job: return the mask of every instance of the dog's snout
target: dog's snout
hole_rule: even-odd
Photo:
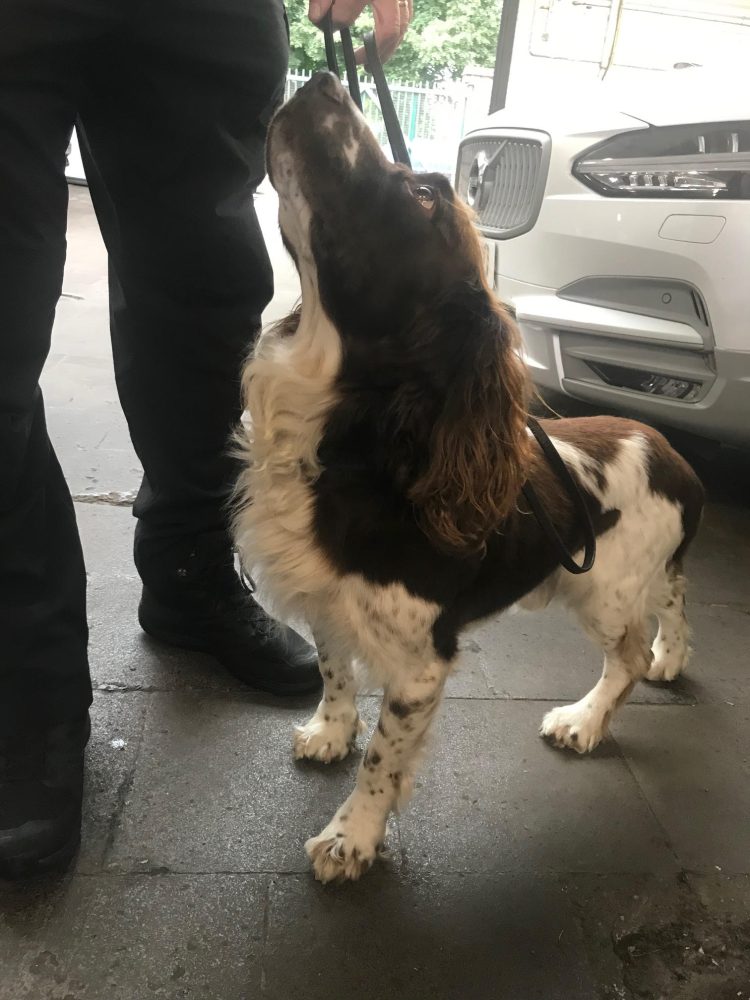
[[[345,91],[339,80],[333,73],[326,71],[319,71],[314,74],[306,86],[311,90],[319,92],[328,98],[340,103],[345,99]]]

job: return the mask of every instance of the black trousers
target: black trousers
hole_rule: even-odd
[[[151,536],[183,536],[222,528],[233,469],[225,445],[239,413],[239,371],[272,291],[272,273],[251,199],[264,173],[264,134],[273,110],[282,98],[289,40],[280,0],[0,0],[0,732],[11,726],[58,721],[83,711],[90,705],[84,567],[71,498],[47,433],[39,378],[46,358],[64,267],[67,196],[64,157],[74,123],[78,119],[91,193],[109,256],[111,334],[118,391],[145,477],[134,508],[141,532]]]

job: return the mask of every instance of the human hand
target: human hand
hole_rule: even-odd
[[[375,22],[375,37],[381,61],[385,62],[395,51],[405,35],[413,15],[413,0],[370,0]],[[367,4],[365,0],[309,0],[309,19],[317,26],[331,9],[334,28],[353,25]],[[355,53],[356,61],[361,64],[365,61],[364,48],[358,48]]]

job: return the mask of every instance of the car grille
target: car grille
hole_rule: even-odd
[[[479,228],[487,235],[499,238],[511,238],[529,230],[534,225],[541,205],[549,158],[549,137],[541,133],[495,133],[482,136],[471,135],[461,144],[456,175],[456,189],[460,197],[476,211]]]

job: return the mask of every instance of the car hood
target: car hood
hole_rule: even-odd
[[[702,122],[750,120],[750,76],[732,77],[714,72],[710,73],[682,70],[662,74],[643,88],[629,94],[621,93],[616,94],[617,105],[625,113],[653,126],[688,124]]]
[[[490,127],[540,129],[549,133],[580,134],[638,127],[642,124],[657,126],[687,124],[701,122],[750,120],[750,75],[742,74],[740,84],[735,74],[730,80],[728,75],[687,70],[649,74],[649,78],[639,86],[605,82],[579,89],[571,89],[552,99],[547,95],[538,102],[533,98],[490,115],[485,124]]]

